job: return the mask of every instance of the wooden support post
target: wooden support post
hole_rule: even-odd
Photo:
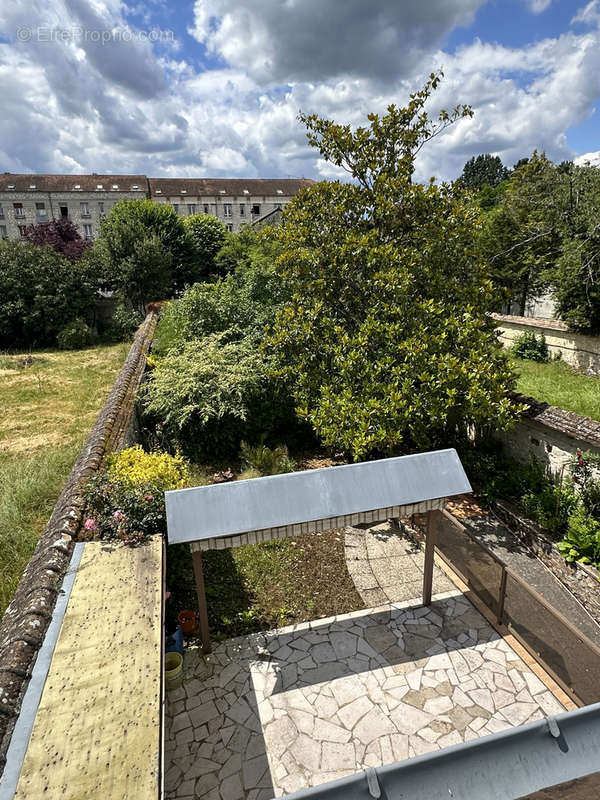
[[[423,593],[423,605],[428,606],[431,604],[433,577],[434,559],[435,537],[435,529],[432,523],[432,513],[430,510],[427,514],[424,568]]]
[[[210,653],[212,649],[210,635],[207,610],[207,604],[204,579],[202,563],[202,555],[200,550],[192,551],[193,564],[198,604],[200,634],[202,646],[203,654]]]

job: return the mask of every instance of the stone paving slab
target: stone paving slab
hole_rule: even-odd
[[[367,605],[371,607],[388,602],[400,602],[421,596],[423,587],[424,554],[420,545],[404,533],[394,522],[388,522],[361,528],[347,528],[345,536],[345,555],[347,568],[359,594]],[[438,593],[455,590],[455,586],[439,567],[435,565],[433,580],[434,591]]]
[[[211,655],[203,658],[197,650],[186,651],[184,686],[168,695],[166,726],[166,797],[170,800],[265,800],[347,775],[367,767],[393,762],[515,726],[563,710],[562,705],[460,592],[437,595],[428,609],[416,600],[392,604],[220,643]]]

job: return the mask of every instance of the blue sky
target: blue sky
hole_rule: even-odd
[[[431,103],[431,112],[460,103],[471,103],[475,113],[421,152],[417,173],[419,177],[456,178],[468,158],[484,151],[498,154],[508,166],[537,147],[554,159],[597,159],[600,154],[600,0],[577,2],[551,0],[282,0],[11,0],[0,7],[0,69],[3,79],[3,136],[0,142],[0,172],[144,172],[151,175],[336,177],[336,171],[309,148],[296,114],[302,110],[359,126],[370,111],[382,111],[391,102],[402,104],[433,69],[443,68],[446,78]]]

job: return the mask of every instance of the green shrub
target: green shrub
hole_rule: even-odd
[[[285,296],[285,287],[275,273],[273,264],[264,261],[248,264],[243,264],[232,274],[213,283],[198,283],[188,288],[179,299],[172,301],[162,310],[153,345],[153,353],[159,355],[182,343],[223,331],[237,331],[239,337],[251,333],[262,339],[264,329],[272,321]]]
[[[55,345],[58,333],[77,317],[85,319],[93,313],[98,283],[87,259],[72,263],[49,246],[42,247],[26,242],[8,240],[0,243],[0,348],[14,348]]]
[[[294,471],[295,467],[294,461],[290,458],[287,447],[284,444],[273,448],[270,448],[261,443],[255,446],[250,446],[247,442],[242,442],[241,447],[241,461],[246,471],[252,470],[261,475],[273,475],[287,473]],[[247,473],[244,477],[253,477]]]
[[[254,443],[264,435],[274,435],[294,418],[285,388],[277,378],[271,377],[268,362],[259,350],[259,342],[253,337],[238,338],[238,332],[225,331],[184,343],[158,360],[143,391],[142,399],[145,413],[161,423],[173,442],[192,457],[229,457],[238,454],[242,438]]]
[[[554,484],[548,481],[540,490],[527,492],[521,497],[520,501],[526,514],[555,535],[565,533],[570,523],[571,515],[575,512],[578,502],[578,498],[571,485],[564,481],[558,484]]]
[[[200,214],[195,214],[184,218],[184,225],[193,250],[193,256],[200,274],[207,277],[215,271],[215,258],[225,243],[227,236],[227,229],[221,221],[212,215]]]
[[[511,350],[512,354],[518,358],[544,363],[549,361],[549,351],[544,334],[540,334],[539,337],[533,332],[522,332],[515,340]]]
[[[123,304],[119,304],[116,308],[113,314],[108,328],[107,335],[112,341],[126,341],[131,339],[144,319],[142,314],[138,311],[128,308]]]
[[[563,539],[557,543],[557,548],[567,561],[571,563],[577,561],[588,564],[600,564],[600,522],[585,511],[584,507],[578,507],[571,516],[568,522],[568,529]]]
[[[91,345],[97,337],[90,327],[80,318],[75,318],[57,334],[57,344],[60,350],[74,350],[83,348]]]

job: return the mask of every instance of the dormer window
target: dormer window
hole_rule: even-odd
[[[103,188],[103,184],[97,184],[96,189],[97,190],[102,190]]]
[[[112,187],[113,190],[118,190],[119,188],[118,184],[113,184]]]
[[[75,190],[81,190],[81,186],[80,184],[76,184],[74,187]]]
[[[243,193],[244,195],[248,195],[250,194],[249,190],[245,189],[244,188]]]
[[[9,190],[13,190],[15,189],[15,185],[13,184],[8,184],[8,188]]]
[[[30,190],[35,190],[36,188],[36,184],[30,184],[29,187]]]
[[[156,189],[155,192],[155,194],[162,194],[162,190],[158,189]]]
[[[181,189],[181,194],[187,194],[187,190],[185,189]]]
[[[219,189],[219,194],[224,195],[226,194],[226,190],[222,189],[220,191]]]
[[[279,189],[277,189],[277,194],[279,195],[283,195],[283,190]]]
[[[135,191],[139,190],[139,186],[137,185],[133,185],[132,188],[133,191]]]

